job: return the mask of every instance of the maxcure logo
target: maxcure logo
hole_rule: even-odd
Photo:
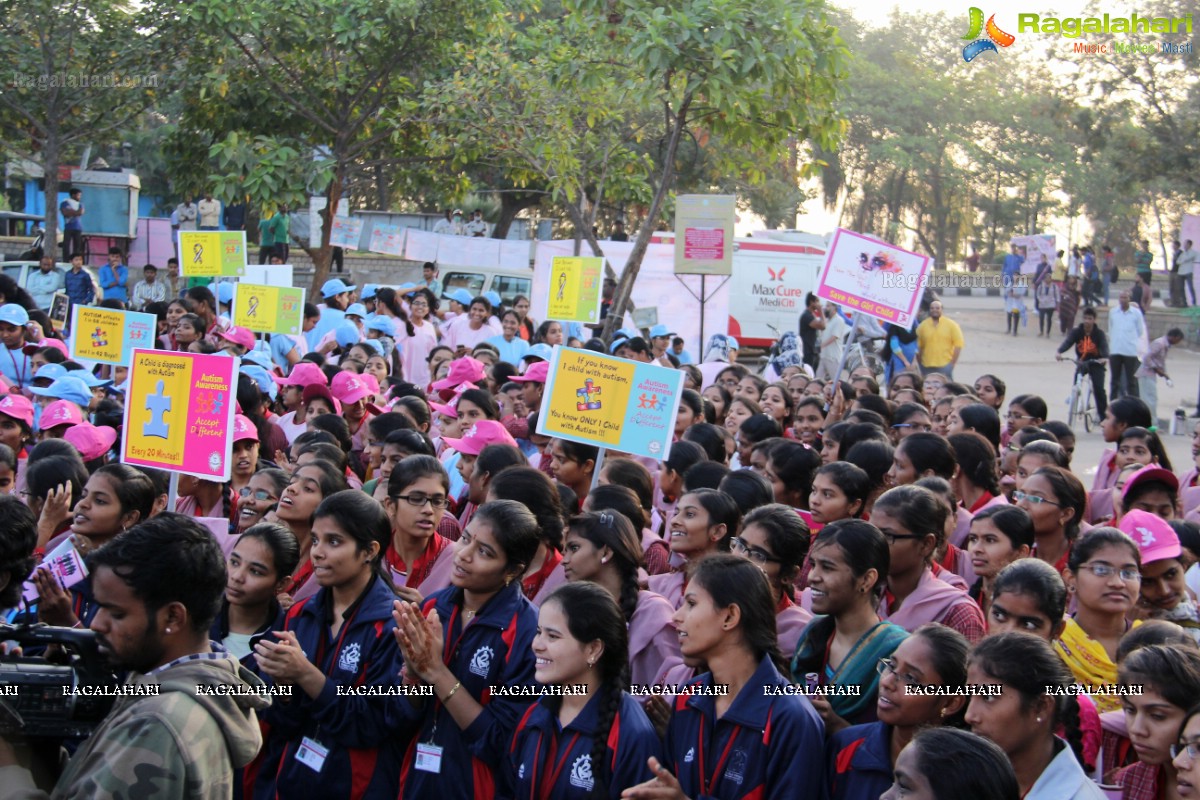
[[[970,7],[969,12],[969,31],[962,39],[972,41],[962,49],[965,62],[970,62],[985,51],[998,52],[998,47],[1010,47],[1015,41],[1015,36],[1001,30],[995,23],[994,14],[988,18],[985,27],[983,10],[977,7]],[[980,34],[986,32],[986,38],[980,38]]]

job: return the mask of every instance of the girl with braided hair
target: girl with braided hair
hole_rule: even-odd
[[[599,513],[586,513],[573,517],[569,522],[562,562],[566,579],[571,583],[590,582],[606,589],[618,604],[628,628],[628,663],[631,682],[635,684],[656,684],[667,670],[681,663],[678,635],[671,620],[675,608],[664,598],[653,592],[639,589],[638,572],[642,551],[632,524],[621,513],[606,510]]]
[[[1078,705],[1071,691],[1075,678],[1045,639],[1027,633],[1011,632],[988,637],[975,646],[968,663],[967,685],[1001,685],[1000,696],[973,696],[968,703],[965,719],[972,732],[992,740],[1008,755],[1016,773],[1024,800],[1099,800],[1105,796],[1085,773]],[[1065,740],[1054,733],[1061,724],[1065,733]]]
[[[514,731],[501,775],[506,796],[539,798],[620,798],[623,788],[650,779],[649,759],[662,756],[659,738],[641,706],[625,691],[628,684],[628,640],[623,613],[607,590],[590,582],[572,582],[556,588],[539,608],[537,633],[531,646],[536,659],[535,678],[540,685],[572,689],[583,685],[587,692],[543,696],[528,709]]]

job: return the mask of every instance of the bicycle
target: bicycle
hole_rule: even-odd
[[[1097,422],[1096,415],[1097,409],[1093,392],[1090,370],[1082,368],[1089,364],[1095,362],[1083,361],[1072,358],[1065,358],[1064,361],[1069,361],[1075,365],[1075,377],[1071,392],[1067,400],[1068,408],[1068,426],[1075,430],[1078,417],[1082,414],[1085,430],[1090,433]],[[1106,363],[1102,360],[1097,363]]]

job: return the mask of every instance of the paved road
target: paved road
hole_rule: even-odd
[[[1008,398],[1024,393],[1037,394],[1046,400],[1051,419],[1065,419],[1067,398],[1073,374],[1071,364],[1055,362],[1054,354],[1063,337],[1057,333],[1049,339],[1038,336],[1036,314],[1031,312],[1027,324],[1016,337],[1004,334],[1005,322],[1001,298],[948,297],[944,299],[945,313],[962,327],[966,346],[955,371],[956,380],[970,384],[981,374],[993,372],[1006,381]],[[1191,463],[1191,419],[1185,435],[1169,436],[1169,418],[1174,409],[1183,406],[1189,414],[1195,411],[1200,371],[1200,354],[1174,348],[1168,357],[1167,369],[1175,385],[1169,389],[1160,379],[1158,410],[1162,428],[1160,432],[1177,473],[1186,470]],[[1093,475],[1105,444],[1100,434],[1078,430],[1074,469],[1081,477]],[[1085,477],[1085,484],[1090,487],[1090,479]]]

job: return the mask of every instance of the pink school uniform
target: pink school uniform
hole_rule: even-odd
[[[889,621],[911,632],[921,625],[930,622],[938,622],[957,630],[973,642],[980,640],[986,631],[986,627],[981,609],[966,593],[937,578],[927,569],[922,575],[915,590],[904,600],[900,608],[894,610],[890,609],[892,598],[890,593],[886,591],[877,608],[880,619]]]
[[[672,619],[675,610],[666,599],[650,591],[641,591],[638,596],[637,605],[628,625],[629,631],[630,681],[634,684],[649,684],[661,682],[666,671],[682,663],[677,632]]]

